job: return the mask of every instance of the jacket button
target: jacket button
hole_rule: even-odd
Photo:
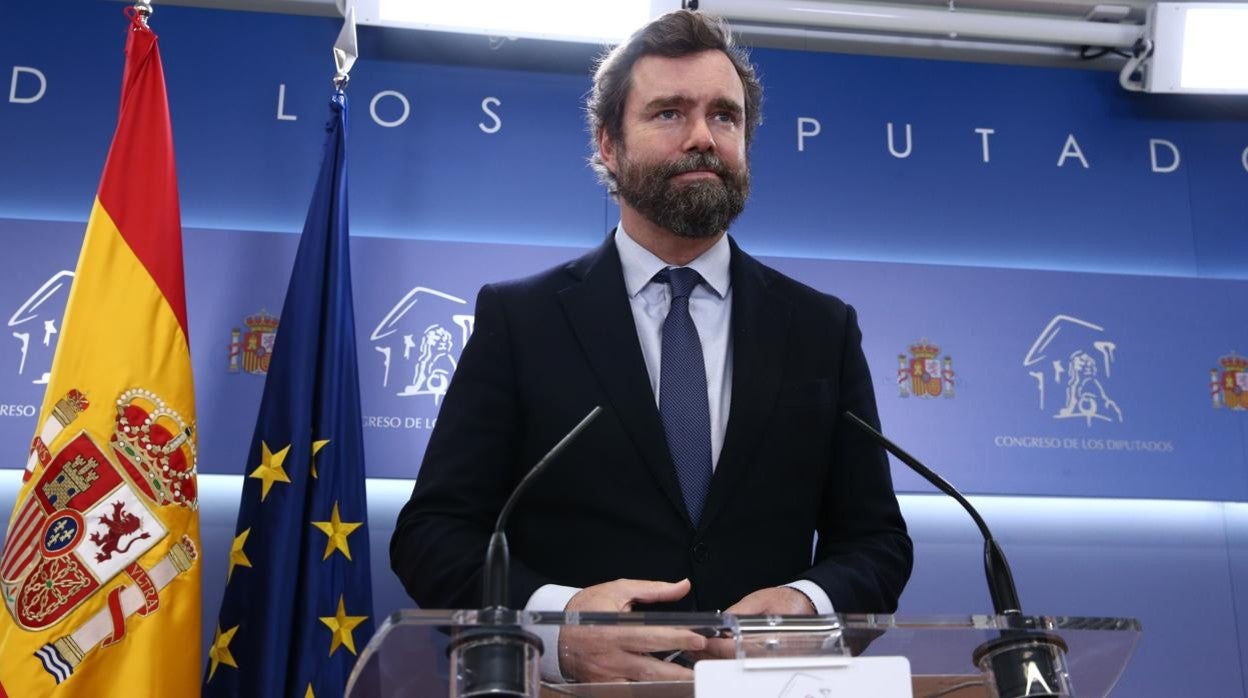
[[[710,554],[708,545],[702,541],[694,545],[692,551],[694,560],[700,563],[704,563],[710,560]]]

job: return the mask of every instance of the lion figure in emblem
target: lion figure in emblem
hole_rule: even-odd
[[[113,512],[111,517],[106,514],[100,517],[100,521],[107,529],[102,536],[98,531],[91,534],[89,540],[100,548],[95,557],[97,562],[103,562],[112,558],[113,553],[124,554],[128,551],[135,541],[150,538],[150,533],[144,532],[126,542],[125,546],[121,547],[122,539],[141,530],[142,520],[133,514],[125,511],[125,503],[120,501],[112,503]]]

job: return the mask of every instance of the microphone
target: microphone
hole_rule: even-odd
[[[1021,606],[1012,574],[1004,554],[992,535],[985,521],[964,496],[939,475],[924,465],[852,412],[847,411],[843,413],[847,419],[889,452],[940,490],[960,503],[977,525],[985,542],[984,551],[985,571],[995,614],[1004,616],[1021,615]]]
[[[1016,586],[1006,557],[980,514],[957,489],[851,411],[844,411],[843,416],[871,439],[909,467],[942,492],[953,498],[967,511],[978,527],[984,540],[984,559],[985,573],[995,613],[1005,618],[1008,628],[997,638],[981,644],[973,653],[973,661],[987,676],[987,680],[995,684],[999,698],[1043,698],[1073,695],[1065,659],[1066,643],[1058,636],[1035,631],[1033,622],[1023,616]]]
[[[500,512],[487,551],[483,575],[483,608],[506,608],[509,583],[509,552],[505,528],[514,507],[520,497],[555,458],[565,450],[602,411],[601,406],[596,406],[541,459],[520,481]]]
[[[491,696],[497,698],[519,698],[537,695],[540,674],[537,664],[543,649],[540,638],[520,628],[516,620],[516,612],[507,608],[509,581],[509,552],[505,529],[511,513],[521,496],[544,471],[585,429],[604,409],[596,405],[582,420],[545,454],[517,485],[501,510],[487,548],[482,578],[483,602],[478,625],[457,633],[448,648],[453,675],[450,696],[457,697]]]

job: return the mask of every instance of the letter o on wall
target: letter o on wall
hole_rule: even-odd
[[[408,118],[410,114],[410,104],[404,95],[396,91],[390,90],[385,90],[377,93],[370,102],[369,109],[371,117],[378,125],[389,128],[396,127],[404,123]],[[398,99],[402,106],[402,113],[400,117],[394,120],[388,121],[381,119],[378,115],[376,109],[378,102],[384,97],[392,97]]]

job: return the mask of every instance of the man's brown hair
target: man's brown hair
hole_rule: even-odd
[[[755,130],[761,121],[762,86],[747,55],[735,45],[730,29],[722,20],[687,10],[678,10],[663,15],[636,32],[627,41],[600,57],[595,70],[593,86],[587,101],[586,109],[593,151],[590,161],[599,178],[613,195],[616,191],[615,177],[606,167],[598,148],[598,136],[604,130],[614,141],[622,143],[624,106],[631,87],[631,73],[636,62],[644,56],[655,55],[670,58],[678,58],[710,50],[721,50],[731,61],[744,86],[744,113],[745,144],[749,147]]]

